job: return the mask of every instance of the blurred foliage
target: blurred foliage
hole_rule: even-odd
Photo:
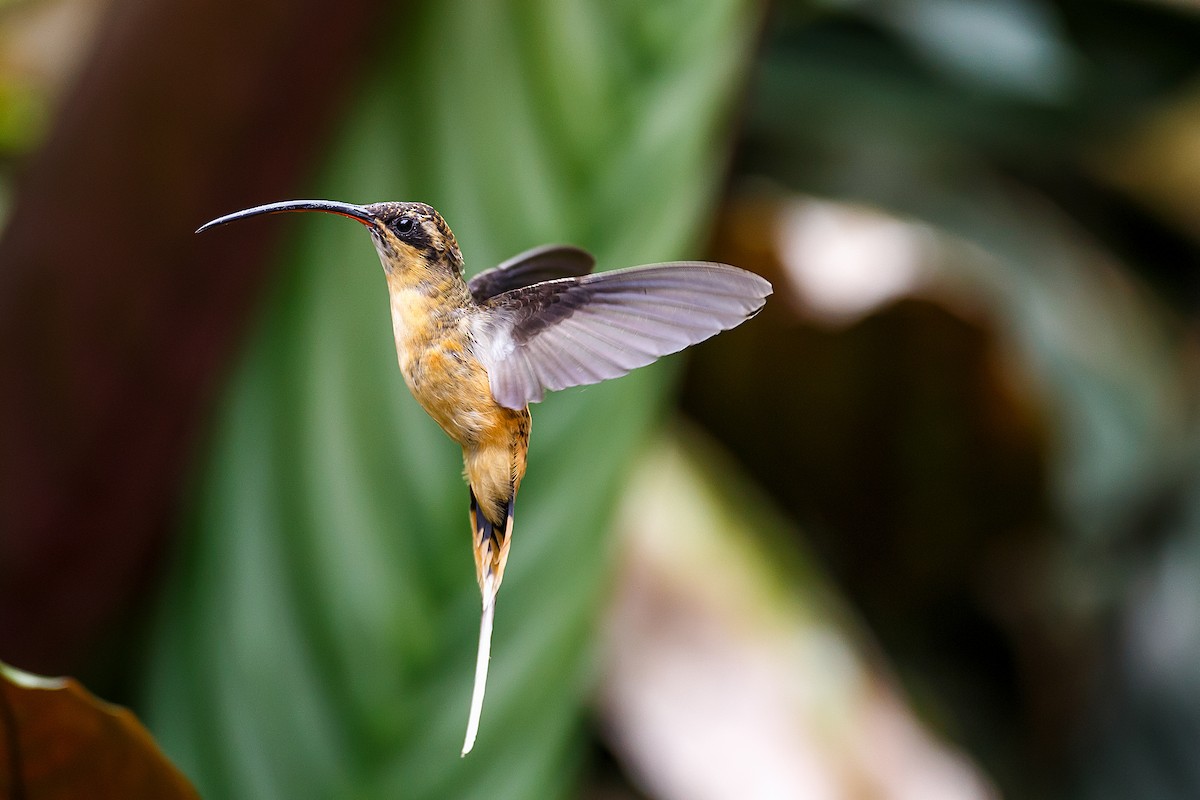
[[[1011,797],[1186,798],[1200,796],[1193,756],[1200,720],[1200,434],[1197,429],[1200,287],[1198,58],[1200,19],[1194,4],[1073,0],[834,0],[775,3],[754,57],[755,6],[734,1],[648,3],[530,0],[494,3],[400,3],[311,193],[355,202],[418,198],[439,207],[456,231],[471,272],[546,240],[589,246],[606,268],[676,257],[707,235],[721,258],[768,274],[781,290],[758,321],[697,350],[684,402],[789,514],[876,637],[927,720],[959,740]],[[384,285],[363,231],[340,220],[312,217],[268,221],[291,234],[271,296],[232,378],[197,474],[172,573],[151,634],[146,712],[167,748],[209,797],[567,796],[586,757],[583,707],[593,676],[594,627],[609,572],[612,506],[649,431],[663,415],[677,361],[601,386],[558,394],[536,407],[531,468],[520,498],[510,576],[500,596],[491,685],[477,751],[460,762],[478,618],[458,451],[411,401],[395,367]],[[800,195],[869,206],[918,227],[932,241],[934,288],[840,330],[795,317],[786,304],[787,266],[777,252],[779,210]],[[54,9],[106,9],[105,3],[0,2],[0,199],[19,156],[42,138],[53,100],[83,49]],[[703,227],[719,188],[730,109],[753,56],[729,200],[711,231]],[[61,22],[56,36],[9,35],[40,11]]]
[[[186,800],[199,797],[184,777],[163,755],[146,730],[129,711],[98,700],[73,680],[41,678],[0,663],[0,797],[16,800],[71,800],[85,796],[97,800],[151,797],[167,800]]]
[[[940,800],[980,800],[996,796],[986,777],[923,723],[903,698],[885,663],[864,643],[866,635],[791,522],[734,463],[691,425],[675,425],[642,458],[622,502],[617,532],[623,540],[617,586],[604,626],[604,673],[598,706],[607,742],[639,785],[660,800],[724,800],[728,798],[936,798]]]
[[[88,51],[87,44],[99,16],[112,0],[0,0],[0,185],[9,181],[11,164],[31,151],[45,138],[56,100]]]
[[[660,416],[671,365],[617,382],[557,396],[536,408],[529,473],[518,502],[515,542],[499,604],[491,681],[478,746],[465,762],[457,756],[469,698],[479,603],[473,575],[459,452],[411,400],[396,369],[383,281],[363,231],[336,219],[288,219],[295,233],[274,293],[221,411],[154,640],[147,705],[151,727],[207,797],[552,797],[567,794],[582,757],[581,706],[588,689],[590,634],[610,559],[606,531],[617,489],[649,426]],[[684,255],[712,201],[727,113],[755,20],[744,2],[593,5],[545,1],[528,4],[427,3],[403,13],[315,187],[315,194],[354,201],[421,199],[438,207],[456,232],[471,272],[546,240],[568,240],[591,248],[605,268]]]
[[[771,27],[750,103],[750,118],[740,145],[740,172],[778,176],[799,190],[827,196],[853,198],[932,221],[976,240],[993,230],[985,245],[996,243],[1012,249],[1012,213],[990,219],[1003,192],[1026,186],[1059,205],[1127,264],[1162,287],[1169,301],[1194,309],[1200,293],[1195,246],[1129,196],[1108,188],[1092,161],[1122,158],[1120,145],[1147,117],[1187,89],[1196,74],[1196,43],[1200,38],[1200,15],[1151,3],[1034,2],[1030,0],[898,0],[894,2],[824,2],[824,13],[799,12],[796,4],[781,4]],[[1021,206],[1016,216],[1034,216]]]
[[[35,141],[39,131],[42,114],[45,110],[40,106],[37,94],[28,86],[10,81],[0,82],[0,153],[9,153],[22,151]]]
[[[758,69],[735,165],[744,195],[726,212],[757,232],[773,211],[744,200],[785,190],[867,205],[925,225],[937,242],[935,301],[892,307],[842,333],[765,318],[741,348],[725,337],[708,351],[696,375],[727,369],[739,377],[718,393],[699,379],[690,385],[688,405],[800,519],[844,588],[860,606],[929,715],[967,743],[1012,797],[1194,797],[1200,792],[1188,754],[1200,727],[1197,614],[1188,586],[1200,584],[1200,561],[1195,560],[1198,450],[1195,329],[1200,259],[1196,232],[1110,181],[1125,159],[1140,159],[1137,134],[1146,124],[1196,119],[1163,113],[1195,95],[1200,16],[1186,9],[1141,3],[868,1],[778,6]],[[718,255],[755,268],[752,245],[734,246]],[[1179,194],[1180,173],[1156,174]],[[803,365],[793,377],[771,372],[782,364]]]

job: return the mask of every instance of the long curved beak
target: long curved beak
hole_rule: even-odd
[[[335,201],[319,200],[291,200],[261,205],[222,216],[206,223],[196,230],[198,234],[213,227],[244,218],[264,214],[303,211],[316,211],[336,214],[354,219],[370,227],[377,225],[379,220],[364,207]]]

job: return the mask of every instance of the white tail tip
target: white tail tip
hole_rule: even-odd
[[[495,590],[490,584],[484,591],[483,606],[475,678],[467,730],[461,756],[466,756],[472,749],[476,741],[487,681],[495,606]]]

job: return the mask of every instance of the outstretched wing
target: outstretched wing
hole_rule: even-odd
[[[675,262],[554,280],[516,289],[491,298],[480,316],[475,333],[478,355],[488,372],[492,394],[499,404],[515,410],[542,399],[545,391],[592,383],[620,376],[739,324],[760,310],[773,287],[758,275],[726,265],[701,262]]]
[[[582,248],[566,245],[544,245],[523,252],[473,277],[468,283],[469,291],[476,302],[481,303],[502,293],[541,282],[566,277],[586,276],[595,266],[595,258]]]

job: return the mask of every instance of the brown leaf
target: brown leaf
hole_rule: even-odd
[[[40,678],[0,664],[0,800],[60,800],[151,797],[163,800],[200,797],[181,772],[166,758],[145,728],[129,710],[100,701],[71,678]]]

